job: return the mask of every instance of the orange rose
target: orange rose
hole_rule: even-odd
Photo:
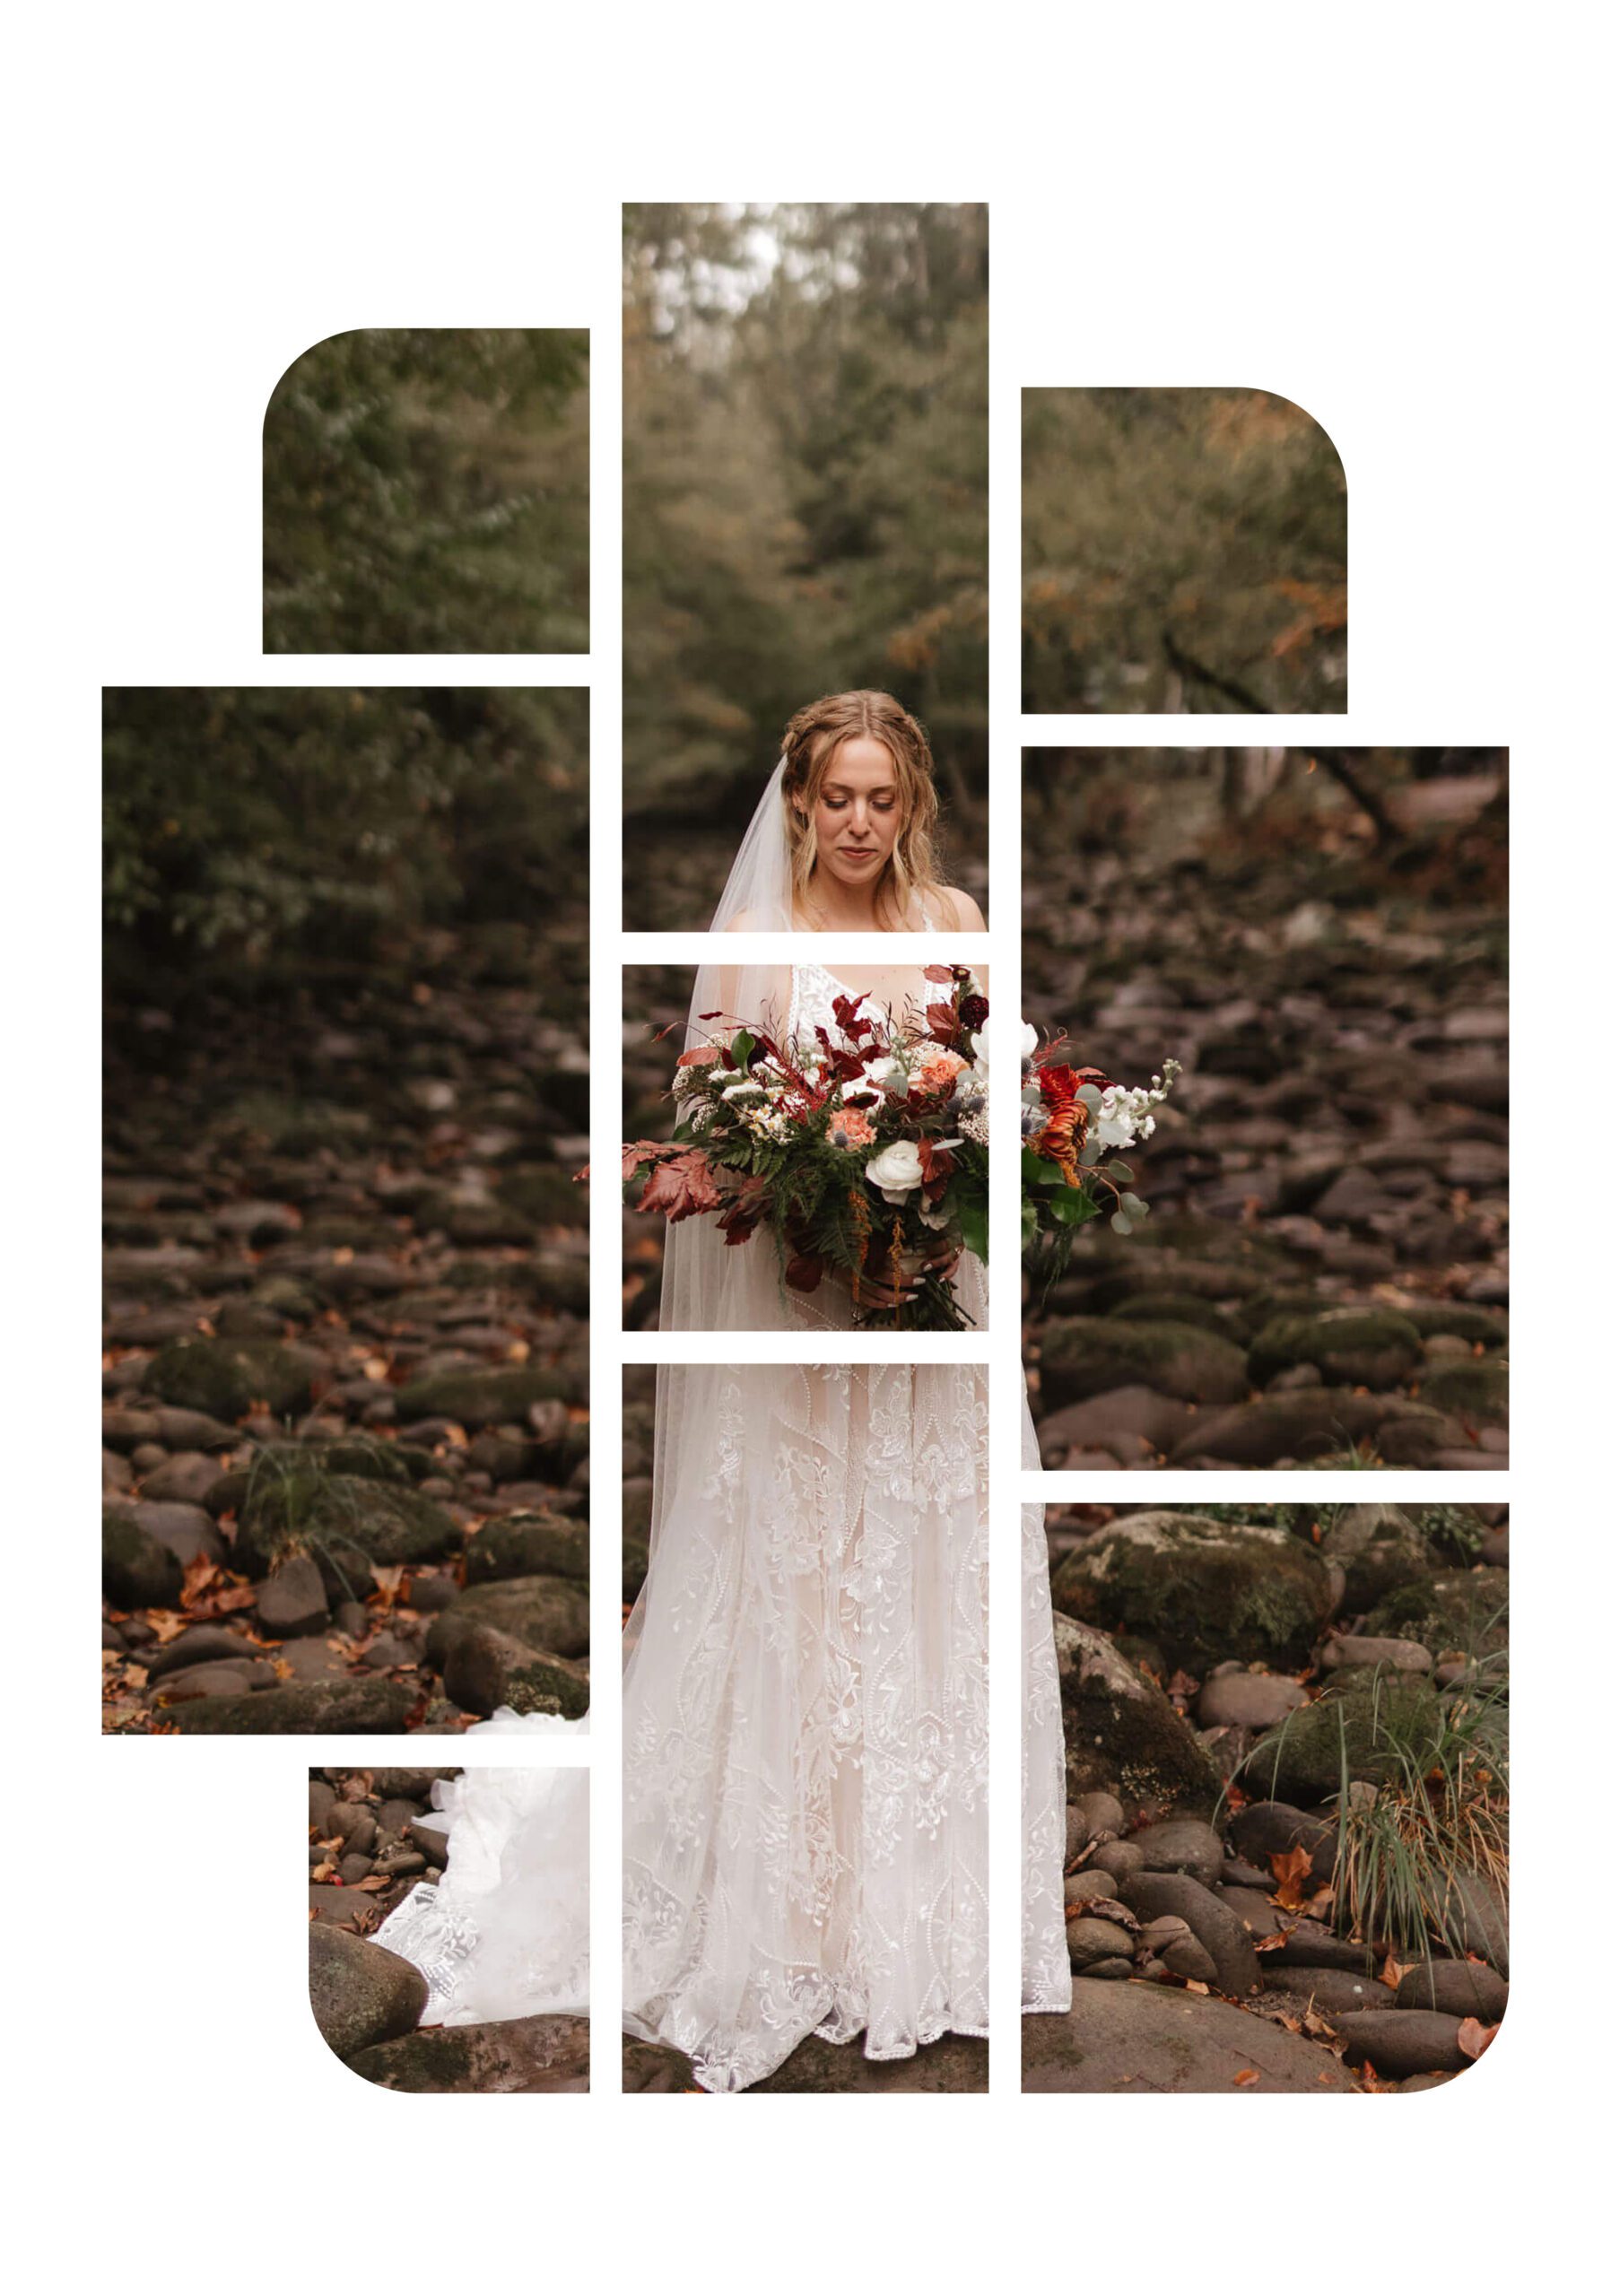
[[[864,1112],[858,1109],[849,1108],[840,1110],[830,1125],[829,1137],[833,1145],[856,1148],[871,1145],[875,1137],[873,1127]]]
[[[949,1086],[969,1064],[954,1052],[942,1050],[929,1054],[913,1077],[913,1084],[919,1091],[937,1094]]]

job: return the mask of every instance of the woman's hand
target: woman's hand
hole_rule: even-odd
[[[923,1282],[930,1274],[945,1282],[953,1276],[961,1258],[961,1247],[942,1231],[929,1234],[921,1248],[924,1265],[920,1269],[901,1268],[897,1278],[893,1273],[888,1279],[864,1272],[859,1282],[860,1305],[871,1309],[892,1309],[916,1298]]]

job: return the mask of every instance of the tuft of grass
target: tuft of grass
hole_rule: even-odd
[[[1378,1786],[1341,1796],[1335,1916],[1337,1929],[1371,1944],[1389,1944],[1416,1961],[1429,1959],[1439,1944],[1457,1956],[1465,1950],[1463,1936],[1450,1934],[1450,1911],[1459,1908],[1460,1877],[1476,1874],[1493,1887],[1502,1902],[1508,1900],[1508,1676],[1489,1666],[1477,1676],[1480,1686],[1444,1702],[1442,1726],[1432,1742],[1411,1748],[1387,1737],[1393,1759],[1389,1776]]]
[[[309,1554],[337,1580],[349,1601],[361,1599],[346,1572],[337,1541],[344,1526],[356,1530],[360,1518],[351,1490],[327,1463],[318,1447],[276,1446],[257,1451],[250,1463],[241,1511],[243,1519],[264,1529],[272,1565],[298,1553]],[[373,1439],[354,1437],[343,1441],[361,1443]]]
[[[1440,1700],[1441,1724],[1432,1738],[1406,1739],[1394,1731],[1379,1692],[1391,1675],[1379,1667],[1372,1707],[1372,1769],[1380,1772],[1385,1747],[1387,1775],[1369,1780],[1352,1775],[1345,1709],[1337,1703],[1340,1780],[1337,1800],[1338,1838],[1331,1919],[1337,1934],[1407,1960],[1424,1961],[1441,1948],[1458,1957],[1466,1948],[1450,1916],[1459,1913],[1461,1880],[1476,1874],[1508,1902],[1509,1668],[1501,1657],[1472,1662],[1470,1685]],[[1277,1777],[1280,1748],[1291,1718],[1277,1731]],[[1233,1785],[1250,1754],[1231,1777]]]
[[[1296,1463],[1297,1472],[1389,1472],[1388,1465],[1368,1442],[1362,1444],[1350,1439],[1335,1451],[1313,1459]]]

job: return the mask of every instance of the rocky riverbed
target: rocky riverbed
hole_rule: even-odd
[[[458,1775],[454,1770],[313,1770],[309,1775],[309,1994],[315,2022],[329,2047],[356,2074],[382,2087],[414,2092],[583,2092],[588,2088],[588,2019],[576,2016],[529,2016],[475,2024],[421,2026],[429,1995],[425,1978],[413,1963],[373,1941],[372,1933],[420,1882],[439,1883],[448,1861],[449,1840],[430,1800],[432,1783]]]
[[[1065,1900],[1075,1984],[1070,2013],[1025,2021],[1023,2084],[1043,2090],[1354,2090],[1437,2085],[1472,2064],[1492,2041],[1507,2004],[1508,1519],[1499,1508],[1223,1508],[1206,1510],[1060,1509],[1048,1525],[1070,1791]]]
[[[1392,862],[1363,853],[1323,811],[1280,838],[1214,829],[1187,784],[1177,821],[1104,843],[1094,824],[1026,816],[1024,1013],[1040,1026],[1067,1026],[1079,1057],[1126,1083],[1143,1083],[1171,1056],[1185,1070],[1134,1167],[1152,1217],[1128,1239],[1093,1222],[1061,1281],[1028,1286],[1025,1358],[1044,1464],[1049,1468],[1269,1467],[1319,1464],[1458,1471],[1502,1469],[1508,1462],[1508,1068],[1502,842],[1492,825],[1406,846]],[[1449,802],[1474,804],[1492,787],[1480,780]]]
[[[337,970],[250,1006],[205,1000],[109,1010],[103,1432],[103,1713],[112,1731],[262,1732],[451,1730],[500,1705],[574,1716],[587,1708],[588,1534],[587,1196],[571,1177],[587,1159],[586,922],[556,919],[541,944],[512,927],[436,937],[405,970]]]

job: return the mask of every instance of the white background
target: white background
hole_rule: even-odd
[[[23,2125],[34,2273],[91,2270],[109,2285],[581,2283],[619,2271],[672,2285],[728,2275],[860,2286],[896,2274],[1241,2289],[1300,2274],[1385,2282],[1538,2268],[1593,2209],[1586,2148],[1604,2049],[1603,1893],[1581,1845],[1603,1839],[1604,1269],[1589,1265],[1597,1197],[1588,1108],[1601,1082],[1605,388],[1589,332],[1604,289],[1588,226],[1592,88],[1587,11],[1434,7],[663,7],[575,19],[542,7],[286,5],[39,9],[15,40],[7,139],[12,238],[6,900],[12,1091],[6,1465],[11,2097]],[[399,2097],[359,2084],[322,2048],[304,2007],[300,1814],[307,1742],[98,1741],[83,1619],[93,1614],[96,1235],[97,751],[102,683],[440,680],[592,683],[596,989],[607,1024],[618,944],[618,204],[622,198],[988,198],[992,205],[993,990],[1015,993],[1017,387],[1061,383],[1257,385],[1297,400],[1330,430],[1350,477],[1350,739],[1513,744],[1517,958],[1515,1539],[1519,1586],[1515,2008],[1485,2062],[1439,2093],[1357,2100],[986,2097],[855,2106]],[[264,663],[259,648],[259,422],[279,373],[326,334],[374,324],[590,326],[593,335],[593,657]],[[1015,1870],[1015,1626],[997,1602],[996,1851]],[[596,1438],[603,1458],[615,1431],[608,1259],[596,1301]],[[599,1573],[597,1775],[613,1776],[617,1732],[604,1659],[619,1615]],[[1015,1333],[998,1309],[990,1350],[1015,1452]],[[1000,1889],[996,1999],[1010,2001],[1016,1913]],[[600,2015],[614,1960],[613,1909],[595,1889]],[[597,1793],[596,1873],[613,1870],[614,1812]],[[998,1510],[997,1586],[1014,1587],[1011,1510]],[[1182,736],[1181,721],[1127,719],[1124,740]],[[1035,739],[1093,739],[1087,721],[1041,722]],[[615,1525],[603,1474],[596,1515],[605,1556]],[[616,1077],[605,1072],[601,1137],[614,1139]]]

